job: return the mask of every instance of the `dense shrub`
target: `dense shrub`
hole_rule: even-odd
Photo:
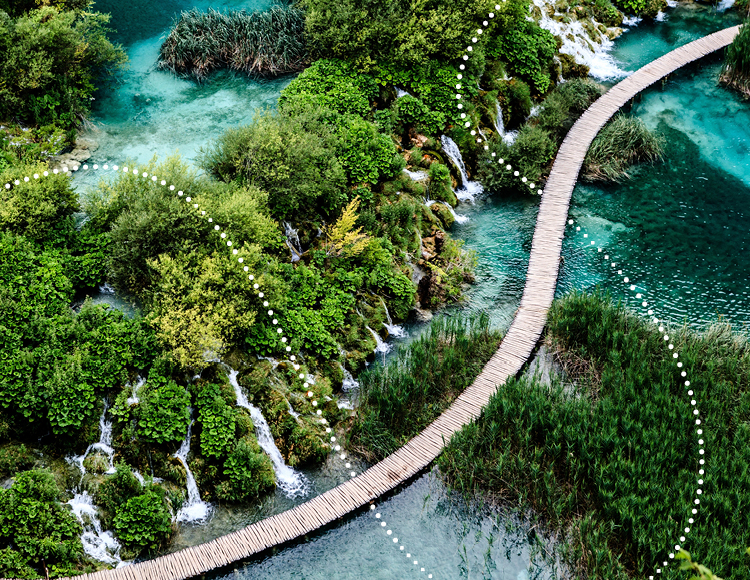
[[[281,92],[278,105],[282,110],[295,101],[311,102],[339,113],[350,113],[366,118],[370,115],[373,100],[378,96],[378,85],[372,77],[359,73],[350,63],[335,59],[318,59],[288,84]]]
[[[304,14],[297,6],[291,4],[283,6],[276,5],[266,10],[249,13],[244,10],[221,13],[210,8],[204,13],[195,9],[181,14],[160,49],[158,67],[180,75],[192,77],[199,81],[204,80],[213,70],[225,67],[249,74],[274,75],[301,70],[307,57],[303,35],[304,27]]]
[[[164,494],[155,487],[151,487],[145,493],[131,498],[117,509],[113,522],[113,526],[119,539],[125,547],[137,554],[144,550],[155,550],[164,545],[172,533],[171,516],[165,504]]]
[[[544,94],[551,88],[554,78],[553,74],[554,66],[553,58],[556,52],[556,43],[552,34],[535,23],[522,19],[517,22],[515,26],[491,38],[487,48],[487,56],[500,59],[507,63],[508,72],[515,77],[519,77],[530,85],[536,94]]]
[[[337,156],[347,175],[350,184],[360,184],[365,183],[374,184],[399,174],[405,166],[404,160],[397,152],[394,144],[389,136],[379,133],[375,125],[362,119],[353,118],[341,126],[336,150]]]
[[[40,125],[55,123],[64,128],[72,127],[88,114],[91,99],[95,91],[94,82],[101,76],[110,74],[125,62],[126,56],[122,48],[113,46],[106,37],[109,16],[86,11],[63,11],[51,6],[44,6],[14,18],[0,10],[0,54],[4,55],[0,63],[0,117]]]
[[[445,116],[440,112],[430,110],[420,99],[407,95],[397,100],[393,105],[396,121],[407,127],[413,127],[420,133],[431,135],[436,135],[440,133],[444,127],[446,122]]]
[[[720,76],[720,82],[741,92],[746,96],[750,96],[750,16],[742,25],[739,32],[730,45],[726,48],[724,64]]]
[[[46,566],[52,578],[78,573],[83,551],[80,535],[81,527],[74,515],[60,504],[60,491],[51,472],[38,470],[19,473],[10,489],[0,489],[0,575],[9,578],[27,578],[44,577]]]
[[[144,488],[128,466],[122,463],[118,463],[115,468],[115,474],[106,477],[99,485],[96,490],[95,497],[96,503],[105,511],[100,513],[100,517],[107,528],[110,527],[118,509],[125,505],[128,500],[141,494]]]
[[[198,420],[201,426],[200,440],[201,452],[204,457],[224,457],[229,451],[234,442],[235,426],[234,412],[221,395],[218,384],[208,383],[198,387],[195,398],[198,411]]]
[[[522,81],[516,78],[508,80],[500,80],[493,83],[498,92],[498,100],[502,108],[504,125],[506,129],[511,130],[516,128],[521,125],[530,113],[532,106],[530,87]]]
[[[216,490],[220,498],[226,501],[235,502],[247,501],[255,498],[262,492],[275,487],[275,475],[269,458],[260,449],[256,442],[247,437],[238,441],[234,449],[227,458],[224,464],[224,475],[229,479]]]
[[[143,442],[166,443],[174,443],[182,441],[186,435],[190,418],[188,405],[190,401],[188,393],[184,387],[178,385],[172,380],[151,373],[147,382],[142,391],[140,403],[137,413],[138,423],[137,435]]]
[[[24,444],[8,444],[0,448],[0,477],[14,476],[17,472],[25,470],[33,466],[35,462],[34,454]]]

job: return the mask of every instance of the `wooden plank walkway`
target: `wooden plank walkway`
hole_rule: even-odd
[[[478,416],[483,406],[508,377],[516,375],[528,359],[543,330],[556,287],[560,254],[570,199],[585,155],[592,141],[601,128],[618,109],[639,92],[671,72],[729,44],[740,29],[736,26],[704,37],[677,49],[648,64],[615,86],[599,99],[582,115],[569,132],[557,155],[542,198],[532,245],[526,284],[520,306],[509,330],[499,348],[473,383],[442,415],[406,445],[360,475],[296,507],[204,544],[126,567],[75,577],[79,580],[184,580],[232,563],[311,532],[367,504],[419,472],[436,458],[451,435]]]

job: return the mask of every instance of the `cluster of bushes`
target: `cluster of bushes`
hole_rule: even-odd
[[[733,333],[728,325],[713,325],[700,335],[684,328],[666,329],[693,386],[687,387],[663,339],[663,332],[597,293],[593,295],[572,294],[554,303],[549,315],[547,337],[569,373],[549,386],[528,378],[509,380],[491,400],[479,419],[456,434],[437,463],[452,486],[468,494],[478,493],[496,503],[532,508],[551,528],[563,532],[563,557],[578,575],[601,578],[623,578],[651,573],[654,563],[666,560],[665,547],[674,544],[676,526],[696,528],[690,535],[691,552],[699,555],[701,562],[727,579],[747,578],[748,562],[744,554],[750,538],[748,497],[744,492],[750,483],[750,431],[747,420],[750,412],[750,348],[746,336]],[[696,398],[705,430],[697,436],[691,400]],[[697,515],[691,515],[697,480],[704,491]],[[671,567],[662,569],[662,576],[678,578],[679,572]],[[705,474],[697,475],[698,459],[706,459]],[[706,455],[697,454],[698,439],[705,440]]]
[[[64,129],[72,129],[88,114],[95,89],[95,83],[110,75],[127,60],[121,47],[113,45],[107,38],[109,16],[89,11],[93,1],[64,1],[39,6],[32,2],[11,3],[7,10],[0,9],[0,52],[4,56],[0,64],[0,119],[38,126],[55,126]]]

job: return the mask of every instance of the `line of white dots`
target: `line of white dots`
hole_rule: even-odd
[[[57,169],[52,170],[52,174],[56,175],[62,172],[63,175],[72,176],[73,172],[77,172],[81,166],[76,164],[69,170],[67,166],[63,166],[61,171]],[[249,274],[248,279],[253,283],[253,287],[259,298],[264,298],[264,292],[260,290],[260,286],[253,274]],[[32,178],[36,180],[50,175],[50,171],[43,171],[42,174],[35,173],[31,178],[27,176],[22,179],[24,183],[30,182]],[[177,191],[177,196],[192,204],[194,209],[198,209],[199,205],[193,202],[191,196],[184,196],[184,191]],[[275,312],[271,308],[266,312],[273,326],[278,325],[278,319],[273,317]],[[124,174],[132,172],[126,165],[121,168],[117,165],[112,165],[112,171],[117,172],[121,169]],[[132,174],[136,176],[140,175],[144,180],[150,176],[147,172],[141,172],[133,167]],[[300,373],[298,378],[304,381],[304,388],[309,389],[310,383],[304,373]],[[160,183],[163,187],[167,185],[166,180],[159,180],[156,175],[150,175],[151,181]],[[291,354],[290,359],[295,370],[299,370],[300,366],[296,361],[296,356]],[[322,424],[327,424],[327,420],[322,416],[322,409],[316,409],[316,415],[320,417]],[[200,210],[201,216],[206,217],[209,223],[213,223],[213,219],[207,216],[205,210]],[[339,445],[332,445],[332,451],[338,452],[342,449]],[[232,248],[233,242],[227,239],[226,244],[228,248]],[[289,339],[285,336],[281,336],[281,342],[285,344]],[[226,240],[227,234],[223,232],[219,235],[222,240]],[[222,228],[214,223],[214,231],[218,232]],[[264,299],[263,304],[264,308],[269,308],[269,302]],[[311,403],[313,407],[318,407],[318,401],[314,399]],[[307,396],[312,399],[314,393],[308,389]],[[9,191],[12,187],[11,183],[6,183],[5,188]],[[238,249],[231,249],[232,255],[237,256]],[[109,164],[104,164],[101,168],[109,171]],[[12,183],[19,186],[22,181],[17,179]],[[277,327],[277,334],[283,335],[283,330]],[[243,271],[247,273],[249,270],[248,266],[242,266]],[[291,352],[291,346],[285,345],[286,352]],[[89,165],[85,164],[81,167],[85,170],[89,170]],[[169,185],[169,190],[173,191],[177,188],[173,185]],[[357,472],[351,471],[349,477],[355,477]],[[100,165],[94,164],[92,168],[97,171]],[[242,264],[245,259],[238,257],[238,263]],[[326,433],[330,434],[332,429],[326,426]],[[351,468],[351,464],[347,462],[344,466],[348,469]],[[347,454],[341,453],[340,458],[345,459]],[[330,443],[335,443],[336,439],[333,435]]]
[[[514,177],[520,177],[522,182],[527,184],[532,194],[536,193],[541,196],[544,190],[537,188],[535,183],[529,181],[526,176],[520,176],[519,170],[514,170],[511,164],[506,164],[504,158],[498,158],[498,163],[501,165],[505,164],[505,171],[513,171]],[[483,143],[482,137],[476,137],[477,133],[477,129],[472,129],[470,133],[475,136],[477,143]],[[455,98],[460,101],[464,96],[458,91]],[[478,37],[474,36],[471,40],[472,44],[478,43]],[[473,52],[473,46],[469,45],[466,49],[467,53]],[[483,34],[484,28],[477,28],[477,35]],[[462,57],[463,61],[468,61],[469,55],[465,53]],[[467,128],[471,126],[471,121],[465,121],[464,126]],[[467,115],[463,111],[460,114],[461,119],[465,119]],[[484,20],[482,24],[486,28],[489,24],[488,20]],[[454,87],[459,91],[462,87],[460,82]],[[463,104],[458,102],[457,107],[459,110],[463,109]],[[491,12],[488,14],[489,19],[493,19],[495,14]],[[459,69],[463,71],[465,68],[465,64],[460,64]],[[461,81],[463,76],[460,72],[456,78]],[[497,3],[494,8],[498,10],[502,7]],[[489,146],[485,144],[483,149],[488,150]],[[495,152],[490,155],[496,157]],[[508,0],[502,0],[504,4]]]
[[[399,545],[399,551],[405,552],[405,547],[402,542],[400,545],[398,537],[393,536],[393,532],[391,529],[387,529],[387,523],[381,520],[381,514],[379,512],[374,514],[375,520],[380,520],[379,527],[383,528],[385,533],[392,541],[393,545]],[[414,566],[419,566],[419,563],[417,559],[412,559],[413,557],[411,553],[405,553],[405,557],[412,560]],[[433,578],[432,573],[428,573],[426,578],[431,579]],[[376,509],[375,505],[371,505],[369,510],[373,511]],[[420,567],[419,571],[424,572],[427,570],[423,567]]]
[[[616,269],[618,276],[622,276],[622,280],[632,293],[636,291],[635,298],[641,300],[641,307],[646,310],[647,315],[658,328],[659,332],[663,333],[663,339],[668,346],[668,350],[673,351],[675,346],[670,340],[662,321],[655,317],[653,309],[649,308],[649,303],[645,298],[645,291],[638,289],[636,285],[632,284],[628,276],[624,276],[622,268],[616,261],[610,261],[610,255],[604,254],[604,261],[610,264],[611,269]],[[694,393],[689,380],[685,380],[684,385],[691,400],[697,430],[700,458],[698,462],[700,466],[698,471],[699,477],[697,481],[698,486],[703,486],[703,478],[705,461],[702,456],[706,453],[704,449],[703,430],[700,426],[701,422],[699,411],[696,407],[697,403],[693,398]],[[672,357],[676,362],[677,369],[682,369],[683,363],[679,360],[679,352],[673,352]],[[596,247],[599,254],[603,252],[603,248],[599,246],[592,240],[586,247]],[[669,552],[669,558],[674,559],[675,555],[680,549],[680,544],[675,544],[674,548],[675,552]],[[684,380],[688,373],[684,370],[680,370],[680,375]],[[703,490],[699,487],[696,490],[696,496],[702,496]],[[700,505],[700,497],[696,497],[693,501],[695,506]],[[691,515],[697,515],[697,507],[691,507]],[[682,544],[686,541],[686,535],[681,535],[679,539]],[[688,517],[688,523],[692,525],[694,521],[694,517]],[[684,534],[688,534],[691,527],[684,527]],[[574,225],[574,219],[568,219],[568,225]],[[576,225],[575,233],[581,232],[581,227]],[[587,240],[588,234],[583,232],[583,238]],[[656,573],[661,574],[662,568],[657,568]],[[663,566],[667,566],[669,561],[663,561]],[[655,576],[649,576],[649,580],[653,580]]]

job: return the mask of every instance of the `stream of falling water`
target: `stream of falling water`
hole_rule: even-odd
[[[190,421],[185,439],[178,450],[174,455],[183,465],[186,471],[186,478],[188,498],[187,503],[181,508],[176,516],[177,522],[192,522],[196,523],[205,521],[212,511],[212,507],[201,499],[199,490],[187,462],[187,458],[190,448],[191,431],[193,422],[192,415],[192,408],[190,408]]]

